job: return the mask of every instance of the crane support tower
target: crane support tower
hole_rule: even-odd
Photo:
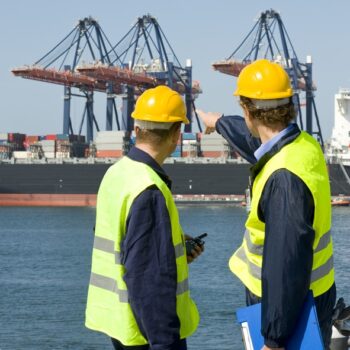
[[[297,56],[285,27],[279,13],[271,9],[261,13],[260,17],[244,39],[227,59],[213,63],[212,65],[214,69],[222,73],[237,77],[242,69],[248,64],[260,58],[264,58],[281,64],[289,75],[292,83],[293,89],[295,93],[293,97],[297,112],[298,122],[301,128],[306,130],[310,134],[316,136],[323,149],[324,144],[320,125],[314,98],[314,91],[317,89],[313,83],[311,57],[307,56],[306,63],[301,63]],[[305,107],[304,117],[302,111]],[[314,119],[316,122],[316,127],[314,127]]]
[[[95,91],[103,92],[107,95],[106,110],[106,130],[113,130],[113,115],[118,129],[132,131],[133,125],[131,115],[137,96],[148,88],[163,84],[170,86],[184,96],[187,108],[187,116],[191,121],[193,112],[196,117],[199,129],[201,129],[194,107],[194,100],[202,91],[198,82],[192,80],[192,65],[190,60],[186,61],[186,66],[182,67],[156,19],[150,15],[146,15],[139,18],[129,31],[113,46],[96,20],[90,17],[79,20],[75,28],[47,53],[32,65],[13,69],[12,73],[16,76],[51,83],[64,85],[63,134],[74,134],[71,119],[70,105],[72,97],[85,97],[85,104],[79,130],[80,136],[84,123],[86,124],[86,138],[88,142],[92,141],[94,126],[98,132],[100,129],[94,114],[93,108]],[[122,100],[122,115],[119,119],[116,103],[117,96]],[[190,123],[184,131],[191,131]],[[73,93],[72,88],[79,89],[78,93]]]

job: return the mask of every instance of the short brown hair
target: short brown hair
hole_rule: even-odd
[[[181,127],[181,122],[174,122],[174,124],[168,129],[151,129],[153,130],[145,129],[139,129],[139,130],[136,135],[136,142],[145,143],[150,143],[156,145],[160,145],[164,143],[169,137],[171,135]]]
[[[296,114],[295,108],[293,102],[291,98],[287,104],[273,108],[265,109],[258,109],[254,104],[251,99],[240,95],[240,105],[248,110],[250,116],[261,121],[264,125],[269,126],[273,126],[279,124],[287,125],[295,118]]]

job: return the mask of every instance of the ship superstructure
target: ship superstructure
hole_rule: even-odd
[[[327,157],[331,163],[340,163],[344,165],[350,165],[350,88],[342,88],[335,94],[334,101],[334,128],[333,126],[331,137],[327,146],[327,151],[326,153]]]

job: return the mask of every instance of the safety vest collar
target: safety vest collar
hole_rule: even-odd
[[[272,147],[271,150],[261,157],[262,158],[250,168],[251,178],[252,182],[253,182],[255,178],[260,172],[268,161],[281,150],[284,146],[292,142],[300,135],[301,131],[296,123],[295,125],[294,123],[295,127],[293,128]]]
[[[162,167],[147,153],[139,148],[135,146],[134,145],[129,152],[126,157],[131,159],[131,160],[143,163],[150,167],[166,184],[170,189],[171,187],[172,182],[171,180],[165,171],[163,167]]]

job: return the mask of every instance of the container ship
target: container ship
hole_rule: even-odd
[[[0,205],[95,205],[98,188],[104,174],[110,166],[128,152],[134,143],[134,136],[127,131],[100,131],[92,144],[85,143],[83,138],[79,139],[73,135],[60,134],[41,136],[32,136],[16,133],[0,134]],[[223,139],[219,134],[203,135],[199,133],[182,133],[175,150],[163,166],[173,182],[172,190],[177,201],[241,201],[248,183],[249,169],[250,165],[237,155]]]
[[[92,143],[86,143],[83,136],[64,134],[54,134],[42,136],[34,136],[17,133],[0,133],[0,206],[94,206],[96,202],[96,195],[103,176],[110,166],[127,153],[134,143],[134,135],[126,131],[100,131]],[[173,181],[172,191],[177,202],[202,202],[235,203],[242,204],[248,183],[250,164],[243,160],[219,134],[184,133],[180,136],[176,149],[164,164],[164,169]],[[342,89],[335,97],[335,125],[326,151],[332,195],[334,197],[350,197],[350,150],[349,146],[350,118],[350,90]]]

